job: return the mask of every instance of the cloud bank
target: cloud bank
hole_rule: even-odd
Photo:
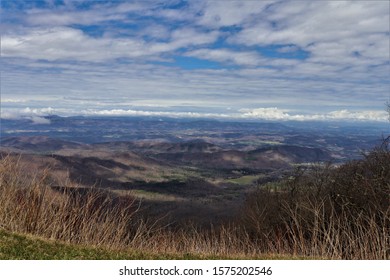
[[[356,111],[342,110],[334,111],[324,114],[297,114],[288,110],[279,109],[275,107],[250,109],[242,109],[237,112],[223,113],[207,113],[179,111],[158,111],[130,109],[106,109],[102,110],[92,109],[79,111],[75,110],[57,110],[50,108],[31,109],[27,108],[19,110],[7,110],[1,114],[1,119],[26,119],[31,121],[35,124],[50,124],[50,120],[45,117],[55,114],[66,116],[82,115],[83,116],[103,116],[110,117],[114,116],[149,117],[189,118],[198,119],[205,118],[210,119],[233,120],[249,120],[272,121],[351,121],[355,122],[360,121],[383,122],[388,122],[390,116],[384,111]]]
[[[298,114],[290,113],[289,110],[283,110],[275,107],[273,108],[259,108],[250,110],[246,109],[241,110],[242,114],[242,118],[257,119],[269,120],[286,121],[327,121],[331,120],[340,121],[373,121],[384,122],[388,121],[389,117],[387,113],[383,111],[351,111],[344,109],[345,110],[334,111],[324,114]]]

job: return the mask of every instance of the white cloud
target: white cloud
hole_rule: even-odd
[[[285,46],[283,47],[279,47],[277,50],[278,52],[283,53],[295,52],[299,50],[300,49],[296,46]]]
[[[34,108],[32,109],[28,107],[26,107],[20,111],[22,115],[40,116],[49,115],[53,114],[55,111],[52,107],[44,108]]]
[[[49,124],[51,123],[49,119],[44,118],[44,117],[53,113],[53,109],[51,108],[31,109],[27,107],[27,108],[19,110],[11,109],[2,109],[0,115],[1,119],[9,119],[13,120],[24,119],[29,120],[34,124]]]
[[[34,125],[35,124],[50,124],[51,122],[50,120],[43,117],[35,116],[31,116],[31,118],[30,118]]]
[[[166,52],[174,51],[180,48],[206,44],[214,42],[218,37],[218,32],[215,31],[207,33],[198,31],[193,28],[184,28],[173,31],[169,42],[163,43],[157,43],[147,42],[138,38],[113,38],[107,37],[95,38],[87,35],[78,29],[66,27],[56,27],[45,29],[32,29],[26,30],[24,34],[3,35],[2,40],[1,56],[6,57],[20,57],[32,59],[53,60],[70,60],[100,62],[118,58],[139,58],[150,59],[150,56],[157,55]]]
[[[25,99],[19,98],[1,98],[0,100],[2,104],[7,103],[23,103],[29,100]]]
[[[260,119],[268,120],[287,121],[324,121],[328,120],[347,121],[378,121],[383,122],[388,121],[388,114],[383,111],[370,111],[366,110],[360,111],[350,111],[345,109],[331,112],[323,114],[296,114],[290,113],[290,110],[284,110],[274,107],[270,108],[244,109],[240,110],[242,114],[241,118]]]
[[[240,33],[236,39],[242,39],[241,43],[254,44],[294,44],[304,47],[312,43],[323,42],[338,41],[344,39],[351,39],[359,37],[363,34],[367,35],[373,33],[388,32],[389,7],[389,3],[385,1],[314,1],[310,2],[306,1],[285,1],[274,5],[263,18],[251,26],[246,28]]]
[[[275,107],[271,107],[273,108],[267,108],[247,109],[243,109],[240,111],[244,114],[242,114],[242,117],[247,118],[258,118],[268,120],[287,120],[292,117],[291,116],[283,110],[281,110]]]
[[[76,113],[89,109],[99,111],[116,109],[128,111],[127,106],[131,108],[153,104],[163,107],[184,106],[214,111],[208,108],[231,108],[237,111],[241,108],[252,108],[238,113],[247,117],[260,117],[286,119],[323,119],[342,118],[383,119],[382,113],[374,113],[388,100],[389,86],[389,1],[188,1],[181,9],[174,9],[162,1],[111,2],[107,4],[98,1],[78,10],[76,2],[69,1],[68,5],[48,9],[14,10],[3,13],[4,25],[2,37],[2,105],[8,108],[61,106],[55,109]],[[181,65],[174,63],[177,56],[189,56],[220,63],[221,69],[180,69]],[[304,59],[279,58],[301,51],[307,52],[308,57]],[[296,114],[275,108],[304,108],[308,115]],[[98,25],[98,35],[87,32]],[[347,112],[341,111],[334,108],[347,108]],[[365,111],[356,111],[364,107]]]
[[[209,32],[201,32],[193,28],[181,28],[174,30],[171,34],[171,40],[166,43],[151,43],[147,45],[147,49],[148,49],[150,53],[160,53],[173,51],[181,48],[201,45],[208,44],[215,42],[218,38],[219,32],[215,31]]]
[[[158,24],[149,24],[141,29],[137,35],[140,36],[145,36],[154,39],[163,40],[167,40],[170,38],[171,34],[169,27],[164,25]],[[118,27],[113,30],[113,34],[118,31]],[[131,31],[127,30],[128,33],[132,33],[135,31]],[[120,30],[121,33],[125,31],[126,30]],[[104,34],[108,34],[107,32]]]
[[[32,9],[27,11],[24,20],[31,25],[36,26],[46,26],[50,27],[61,26],[67,26],[77,24],[89,25],[116,20],[116,21],[127,20],[127,13],[144,13],[153,6],[147,4],[152,2],[148,1],[135,3],[126,3],[126,2],[115,5],[100,3],[97,1],[89,10],[77,10],[74,5],[67,5],[60,7],[55,7],[51,9]]]
[[[135,110],[127,109],[129,110],[119,109],[112,109],[110,110],[86,110],[82,112],[83,115],[92,116],[97,116],[95,115],[104,116],[146,116],[169,117],[192,118],[227,118],[230,116],[226,114],[207,113],[189,112],[183,112],[161,111],[153,111]]]
[[[228,49],[197,49],[197,50],[186,52],[185,55],[218,62],[227,63],[238,65],[255,66],[260,64],[264,60],[255,52],[242,52],[232,51]]]
[[[120,116],[161,117],[184,118],[202,118],[225,119],[241,119],[277,121],[363,121],[388,122],[388,114],[384,111],[365,110],[357,111],[351,111],[346,109],[317,114],[307,113],[295,114],[292,110],[282,109],[275,107],[269,107],[250,109],[241,109],[236,111],[229,108],[228,113],[218,113],[187,111],[176,111],[167,106],[164,111],[160,110],[118,109],[87,109],[81,110],[77,108],[73,108],[67,109],[63,108],[56,109],[50,108],[26,108],[18,110],[13,109],[7,110],[2,110],[1,115],[1,119],[26,119],[30,120],[35,124],[50,124],[50,120],[46,119],[45,116],[56,114],[63,116],[81,115],[86,116]]]
[[[254,18],[259,16],[260,13],[269,5],[277,1],[205,1],[203,8],[202,14],[198,20],[198,24],[199,24],[211,27],[217,27],[226,26],[241,25],[247,23]]]
[[[383,121],[387,121],[388,119],[388,115],[386,112],[382,111],[369,111],[365,110],[361,111],[354,111],[354,112],[347,110],[340,110],[338,111],[333,111],[327,114],[327,118],[331,119],[350,120],[362,120]]]
[[[369,110],[382,109],[388,97],[389,85],[379,81],[374,87],[370,82],[365,82],[367,73],[363,72],[355,77],[356,81],[351,79],[339,80],[336,73],[332,74],[331,79],[327,80],[323,77],[314,78],[314,73],[323,71],[324,65],[307,65],[306,69],[299,66],[300,76],[292,68],[291,72],[270,68],[259,68],[203,70],[199,69],[189,71],[171,68],[158,65],[136,64],[130,67],[126,64],[93,63],[39,62],[21,59],[17,64],[19,69],[8,71],[8,59],[2,58],[4,69],[2,76],[2,100],[13,99],[27,100],[21,104],[1,102],[3,106],[12,107],[28,106],[39,107],[60,106],[66,108],[76,107],[80,109],[87,108],[106,109],[121,108],[126,105],[143,106],[154,104],[166,107],[177,106],[212,108],[225,108],[230,107],[235,109],[246,108],[279,107],[298,108],[302,106],[314,112],[325,110],[332,111],[335,106],[355,110],[363,105]]]
[[[1,119],[9,119],[13,120],[16,119],[20,119],[22,118],[19,112],[17,112],[13,110],[9,111],[1,110],[0,115]]]
[[[373,59],[372,64],[388,61],[389,39],[389,1],[285,1],[273,5],[261,19],[246,27],[239,34],[229,39],[233,43],[250,45],[291,44],[299,46],[304,49],[310,51],[311,55],[316,61],[320,60],[325,63],[337,63],[347,58],[354,58],[352,62],[366,58]],[[356,51],[360,53],[360,57],[355,57]]]
[[[1,55],[4,57],[22,57],[32,59],[54,60],[63,59],[68,59],[92,61],[101,61],[112,56],[103,50],[108,47],[110,42],[104,39],[98,40],[87,36],[80,30],[72,28],[62,27],[45,29],[30,29],[24,34],[4,35],[2,38],[2,44]],[[117,42],[112,51],[116,52],[127,44],[129,52],[136,43],[129,40],[123,42]]]

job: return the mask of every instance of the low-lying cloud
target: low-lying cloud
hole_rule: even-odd
[[[55,114],[63,116],[71,116],[78,115],[94,117],[95,116],[115,116],[150,117],[190,118],[198,119],[196,118],[222,119],[228,120],[231,119],[240,120],[291,121],[342,121],[365,122],[371,121],[374,122],[387,122],[390,116],[384,111],[370,111],[366,110],[358,111],[352,111],[344,109],[320,114],[300,113],[295,113],[291,110],[281,109],[273,107],[250,109],[242,109],[238,111],[233,111],[229,113],[210,113],[190,111],[175,111],[171,110],[163,111],[155,111],[136,109],[106,109],[102,110],[94,109],[81,110],[73,109],[55,109],[51,108],[32,109],[28,108],[20,110],[2,110],[1,119],[26,119],[30,120],[35,124],[50,124],[50,120],[44,117]]]
[[[28,120],[32,122],[32,124],[43,124],[48,125],[52,122],[48,119],[44,117],[48,115],[49,110],[45,109],[40,112],[42,110],[31,110],[30,108],[26,108],[22,110],[2,110],[1,115],[1,119],[16,120]]]
[[[327,121],[331,120],[340,121],[377,121],[382,122],[387,121],[389,117],[387,113],[383,111],[369,111],[365,110],[361,111],[350,111],[345,109],[322,114],[295,114],[287,110],[279,109],[275,107],[271,108],[244,109],[240,110],[242,114],[242,118],[257,119],[271,120],[284,121]]]

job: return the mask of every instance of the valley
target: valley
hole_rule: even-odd
[[[250,191],[265,184],[278,181],[289,176],[296,168],[325,163],[338,164],[350,158],[359,158],[363,150],[368,150],[380,142],[380,133],[374,131],[387,128],[367,125],[357,128],[352,125],[341,127],[334,124],[302,124],[203,120],[112,117],[106,118],[68,117],[48,116],[49,124],[35,124],[27,120],[2,120],[0,150],[3,156],[10,154],[18,159],[25,173],[35,174],[47,169],[50,174],[51,185],[57,189],[73,187],[77,189],[90,188],[101,189],[116,196],[131,195],[142,201],[143,209],[147,209],[147,216],[164,217],[171,215],[171,222],[178,223],[190,219],[203,223],[213,223],[234,217]]]

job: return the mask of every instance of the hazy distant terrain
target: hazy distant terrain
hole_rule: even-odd
[[[218,212],[227,205],[238,205],[250,188],[257,185],[281,179],[298,166],[313,163],[339,163],[347,159],[360,157],[362,151],[371,149],[375,144],[380,143],[380,130],[386,130],[385,126],[367,124],[363,125],[346,125],[323,123],[299,123],[247,122],[207,120],[113,117],[100,118],[49,116],[50,124],[34,124],[28,120],[2,120],[1,133],[1,153],[22,154],[21,161],[25,163],[30,171],[49,168],[55,185],[61,187],[61,182],[70,181],[80,187],[88,187],[92,186],[120,193],[131,192],[144,200],[144,204],[160,204],[159,209],[186,208],[192,208],[190,215],[210,210]]]
[[[311,147],[325,149],[334,152],[334,156],[349,157],[359,155],[360,150],[368,149],[379,142],[382,134],[387,135],[389,128],[387,123],[375,122],[340,123],[324,122],[295,122],[233,121],[224,121],[201,119],[183,119],[148,117],[61,117],[53,115],[45,117],[48,123],[34,123],[29,119],[10,120],[6,119],[1,119],[1,146],[13,146],[6,142],[6,138],[24,136],[44,136],[60,140],[87,143],[120,142],[118,141],[137,142],[144,141],[161,143],[205,142],[216,145],[223,149],[246,150],[251,150],[280,144]],[[147,148],[147,144],[142,146],[139,142],[134,148]],[[51,148],[58,149],[58,146],[47,146]],[[156,147],[156,151],[160,151],[160,147]]]

